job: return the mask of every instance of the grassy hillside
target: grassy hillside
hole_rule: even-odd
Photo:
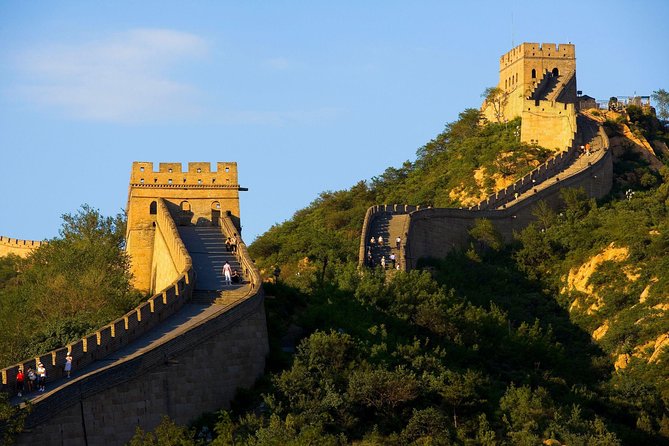
[[[505,187],[547,159],[551,153],[540,147],[526,145],[519,140],[519,119],[503,124],[490,123],[482,127],[480,111],[469,109],[461,113],[457,121],[447,124],[444,131],[417,151],[417,159],[413,162],[406,161],[400,168],[390,167],[369,182],[360,182],[348,190],[323,193],[306,208],[297,212],[292,219],[272,227],[252,244],[250,251],[260,268],[269,274],[277,264],[281,266],[284,276],[294,280],[299,272],[299,281],[304,282],[304,274],[310,271],[328,272],[328,266],[356,259],[359,240],[359,234],[366,209],[371,205],[381,203],[416,204],[440,206],[466,206],[479,201],[488,194]]]

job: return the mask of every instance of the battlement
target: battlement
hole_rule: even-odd
[[[158,171],[154,170],[153,162],[133,162],[130,182],[132,187],[165,187],[169,188],[182,187],[207,188],[238,188],[237,162],[218,162],[215,170],[211,170],[211,164],[207,162],[189,162],[187,170],[183,170],[182,163],[159,163]]]
[[[570,43],[566,44],[542,43],[543,44],[526,42],[519,45],[500,57],[500,71],[519,60],[525,58],[556,59],[565,59],[563,60],[575,59],[575,45]]]
[[[25,257],[46,242],[30,240],[26,240],[0,236],[0,257],[12,254],[17,255],[21,257]]]

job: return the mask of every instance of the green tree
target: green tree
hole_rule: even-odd
[[[665,120],[669,120],[669,92],[663,89],[658,90],[653,92],[651,96],[654,101],[655,101],[658,115],[660,119]]]
[[[23,408],[11,405],[6,393],[0,392],[0,439],[2,445],[10,446],[14,443],[16,435],[22,432],[25,420],[30,410],[30,406]]]
[[[135,307],[142,297],[140,293],[132,289],[128,255],[124,252],[125,217],[121,214],[111,217],[104,217],[95,209],[84,204],[76,213],[63,215],[63,224],[59,236],[42,245],[24,260],[2,260],[2,273],[10,277],[0,288],[0,321],[12,334],[0,339],[0,360],[5,364],[43,353],[77,339]],[[33,328],[27,331],[21,326]]]
[[[508,93],[502,89],[498,87],[489,87],[484,90],[481,96],[485,99],[487,106],[492,108],[493,115],[498,123],[502,123],[505,117],[504,114],[504,110],[508,101]]]
[[[503,246],[503,239],[500,233],[496,229],[490,219],[476,219],[473,226],[469,231],[469,235],[477,241],[483,249],[487,247],[495,251],[499,251]]]
[[[127,446],[194,446],[197,444],[194,438],[194,431],[178,425],[167,416],[164,416],[159,424],[153,432],[145,432],[138,426],[134,435]]]

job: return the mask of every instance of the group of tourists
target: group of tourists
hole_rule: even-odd
[[[592,152],[591,153],[591,148],[589,143],[584,144],[586,145],[581,145],[580,147],[581,153],[583,153],[587,155],[585,156],[590,156]]]
[[[228,252],[236,253],[237,251],[237,241],[236,234],[235,234],[231,237],[227,237],[225,243],[227,253]]]
[[[28,393],[32,393],[33,391],[44,392],[46,391],[47,372],[45,367],[42,362],[38,362],[35,369],[29,366],[26,372],[21,366],[19,369],[16,376],[16,386],[17,396],[22,397],[24,392]],[[63,370],[66,378],[70,379],[72,368],[73,357],[68,353],[65,359]]]
[[[384,252],[384,240],[382,234],[377,237],[373,236],[370,238],[366,253],[366,262],[369,267],[375,267],[374,251],[376,251],[382,255],[379,261],[380,266],[384,269],[388,267],[399,270],[400,268],[396,255],[389,244],[390,254],[387,259]],[[399,253],[401,245],[401,237],[397,236],[395,240],[395,248]]]

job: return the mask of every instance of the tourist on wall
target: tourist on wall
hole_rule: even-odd
[[[225,243],[227,253],[231,251],[231,241],[230,237],[227,237]]]
[[[66,378],[70,378],[72,367],[72,361],[73,359],[69,352],[65,359],[65,364],[64,369],[66,376]]]
[[[381,265],[384,270],[386,269],[386,261],[385,256],[382,256],[381,261]]]
[[[20,398],[21,397],[24,389],[24,380],[25,378],[24,373],[22,368],[19,368],[16,378],[16,386],[17,394]]]
[[[33,368],[29,366],[27,373],[27,390],[28,392],[32,392],[36,388],[35,383],[37,379],[37,376]]]
[[[232,269],[229,263],[226,261],[224,264],[223,268],[224,280],[224,285],[230,285],[232,284],[231,277],[231,271]]]
[[[396,249],[398,249],[399,250],[401,246],[401,238],[398,236],[396,239]]]
[[[380,248],[383,244],[383,238],[380,234],[378,237],[378,244]]]
[[[43,364],[44,363],[39,362],[37,366],[37,370],[38,380],[37,384],[38,388],[38,391],[43,392],[45,391],[45,386],[47,374],[46,369]]]

